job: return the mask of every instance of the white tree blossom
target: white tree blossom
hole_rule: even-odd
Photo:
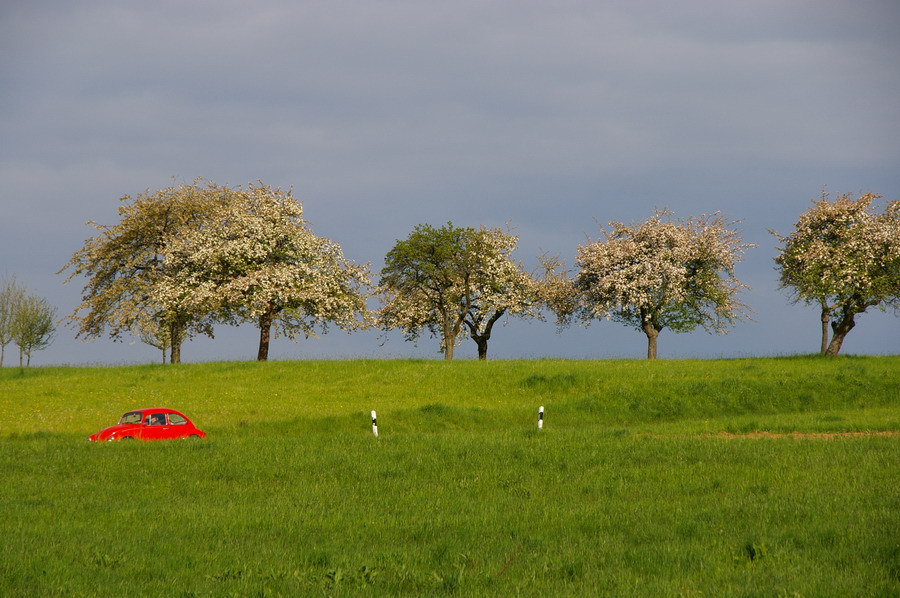
[[[369,283],[367,266],[357,265],[344,257],[338,244],[312,233],[302,216],[302,207],[289,190],[276,189],[260,184],[229,190],[228,201],[220,203],[206,225],[189,231],[178,239],[166,256],[167,270],[177,273],[157,287],[159,302],[183,300],[191,311],[215,314],[216,318],[229,323],[252,322],[260,327],[259,360],[267,360],[272,329],[292,339],[299,334],[309,337],[333,324],[348,331],[368,326],[365,290]]]
[[[883,214],[875,212],[873,203],[882,196],[868,192],[854,199],[851,194],[838,195],[830,202],[825,191],[797,221],[794,232],[786,237],[771,231],[783,245],[775,260],[779,270],[781,287],[791,292],[793,300],[818,305],[821,309],[822,335],[822,354],[838,355],[847,334],[855,327],[855,316],[874,306],[898,308],[900,304],[900,201],[889,202]],[[834,333],[830,343],[828,339],[829,322]]]
[[[611,319],[643,331],[648,338],[648,359],[656,358],[658,334],[666,327],[680,333],[700,328],[723,334],[737,318],[749,317],[748,308],[737,299],[737,293],[747,287],[735,277],[735,264],[740,261],[744,250],[752,245],[742,243],[737,231],[718,214],[705,215],[687,220],[675,220],[669,210],[657,210],[646,222],[630,225],[610,221],[611,231],[603,230],[604,239],[578,247],[577,259],[578,272],[570,288],[574,296],[566,301],[564,281],[551,277],[556,293],[557,312],[563,320],[577,318],[586,324],[595,319]]]
[[[161,326],[168,328],[171,341],[171,363],[180,363],[180,349],[185,338],[196,333],[212,334],[212,322],[206,313],[193,311],[183,292],[172,290],[171,280],[177,275],[166,261],[168,253],[181,237],[206,225],[210,214],[218,204],[228,200],[229,189],[198,178],[190,184],[183,184],[120,199],[120,222],[112,226],[87,223],[99,231],[97,235],[87,240],[60,272],[70,270],[66,283],[79,276],[88,279],[82,291],[82,302],[67,319],[78,331],[78,337],[96,338],[106,331],[116,341],[126,334],[140,336],[142,332],[155,331]]]

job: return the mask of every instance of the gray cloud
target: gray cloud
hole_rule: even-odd
[[[824,184],[833,192],[872,190],[894,197],[900,178],[900,88],[898,18],[890,2],[628,2],[316,2],[127,2],[88,0],[81,2],[11,2],[0,11],[0,136],[1,272],[14,273],[69,313],[78,301],[77,290],[53,274],[92,232],[83,221],[115,222],[118,197],[201,176],[234,185],[261,178],[272,185],[294,186],[317,232],[338,240],[353,259],[371,262],[376,271],[385,252],[418,222],[501,225],[509,220],[521,236],[521,259],[531,265],[541,249],[571,258],[586,235],[596,238],[598,222],[644,219],[655,206],[668,206],[683,216],[718,210],[742,220],[746,238],[762,246],[747,256],[742,275],[755,287],[747,302],[761,305],[756,323],[743,325],[722,339],[700,333],[662,340],[661,355],[711,355],[808,351],[816,349],[816,314],[790,305],[774,286],[772,227],[785,233]],[[609,323],[556,336],[552,325],[511,323],[496,339],[500,353],[515,357],[534,345],[562,355],[600,355],[592,339],[621,338],[641,350],[641,336]],[[331,335],[284,351],[283,355],[382,354],[377,341],[365,335]],[[108,349],[109,341],[81,346],[65,331],[38,362],[101,361],[139,353]],[[849,351],[897,351],[884,329],[897,328],[892,314],[866,314],[848,342]],[[215,342],[196,341],[196,358],[252,356],[252,350],[220,339],[251,332],[224,330]],[[395,339],[387,351],[435,354],[429,342],[416,350]]]

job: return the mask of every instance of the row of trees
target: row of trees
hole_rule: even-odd
[[[6,346],[12,342],[19,348],[19,366],[29,366],[33,352],[47,347],[52,341],[55,331],[56,308],[49,304],[47,300],[32,293],[18,283],[14,276],[0,280],[0,368],[4,363]]]
[[[466,334],[477,344],[479,357],[485,359],[494,325],[503,317],[541,318],[552,312],[560,326],[609,318],[645,333],[649,358],[656,358],[658,337],[663,328],[682,333],[700,328],[720,334],[751,313],[738,296],[747,287],[735,277],[735,267],[751,244],[743,243],[734,223],[717,214],[681,219],[667,210],[656,210],[650,219],[635,224],[611,223],[601,239],[579,246],[574,274],[556,257],[542,256],[540,270],[530,273],[512,257],[519,238],[502,229],[420,225],[388,252],[377,286],[371,287],[369,267],[345,259],[338,244],[312,233],[292,192],[259,184],[231,188],[200,180],[121,199],[120,222],[113,226],[94,225],[99,232],[61,270],[87,279],[81,302],[69,319],[83,337],[136,335],[170,353],[170,362],[179,362],[181,342],[195,334],[213,335],[213,325],[252,322],[260,329],[258,359],[266,360],[272,335],[311,336],[335,326],[348,331],[366,328],[399,329],[413,342],[425,333],[440,339],[444,358],[452,360],[455,347]],[[795,301],[819,304],[834,329],[834,338],[822,350],[836,355],[856,316],[873,305],[899,307],[900,287],[900,202],[891,202],[883,214],[874,212],[875,195],[839,196],[832,203],[823,193],[787,237],[774,233],[782,244],[777,262],[782,284]],[[375,311],[366,308],[373,295],[381,302]]]

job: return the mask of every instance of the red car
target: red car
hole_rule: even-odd
[[[116,425],[104,429],[88,437],[91,442],[114,441],[126,439],[132,439],[148,441],[155,440],[166,440],[184,438],[205,438],[207,434],[195,427],[193,423],[183,414],[173,409],[161,408],[148,408],[130,411],[124,414]]]

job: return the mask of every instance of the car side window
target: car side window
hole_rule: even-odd
[[[154,426],[158,426],[165,425],[165,418],[164,414],[151,414],[145,418],[144,425]]]
[[[141,412],[130,412],[125,414],[124,414],[120,420],[119,424],[136,424],[140,423],[141,419]]]
[[[171,425],[182,425],[186,424],[187,420],[179,414],[169,413],[169,420]]]

